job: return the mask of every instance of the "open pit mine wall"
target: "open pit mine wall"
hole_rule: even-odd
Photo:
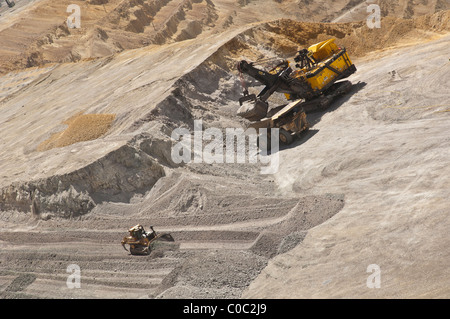
[[[134,195],[147,193],[161,177],[166,175],[165,170],[180,166],[171,160],[171,147],[173,142],[170,137],[172,130],[181,126],[193,130],[193,118],[202,118],[209,112],[200,105],[230,103],[230,93],[233,99],[240,93],[233,74],[228,71],[216,69],[216,73],[210,72],[211,63],[208,58],[191,71],[179,78],[162,101],[150,107],[147,113],[136,115],[135,119],[123,133],[133,135],[127,143],[86,166],[67,173],[29,180],[18,181],[0,188],[0,211],[20,211],[44,219],[54,216],[68,218],[80,216],[90,212],[98,204],[104,202],[129,202]],[[218,83],[225,78],[232,84],[231,94],[229,89],[217,99],[210,98],[210,93],[224,90]],[[210,86],[215,87],[211,92]],[[208,87],[204,86],[206,80]]]
[[[141,150],[130,145],[124,145],[94,162],[78,170],[62,175],[58,175],[33,181],[15,183],[0,190],[0,210],[15,210],[26,213],[32,213],[36,215],[44,214],[44,216],[54,215],[62,217],[76,217],[87,213],[104,200],[113,201],[128,201],[136,193],[143,193],[152,187],[160,177],[165,175],[163,167],[157,161]]]

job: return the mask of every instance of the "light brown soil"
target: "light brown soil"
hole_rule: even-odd
[[[54,148],[65,147],[80,142],[93,140],[99,138],[105,134],[106,134],[115,118],[115,114],[77,114],[62,123],[68,126],[64,131],[53,134],[50,138],[39,145],[37,149],[39,151],[46,151]]]

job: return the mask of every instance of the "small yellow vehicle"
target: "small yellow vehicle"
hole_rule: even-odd
[[[167,233],[156,233],[153,228],[153,226],[150,226],[151,231],[147,232],[142,225],[138,224],[128,230],[130,236],[124,237],[121,243],[124,249],[128,251],[125,245],[128,244],[130,247],[130,253],[133,255],[149,255],[151,252],[151,244],[158,240],[169,241],[174,241],[173,237]]]

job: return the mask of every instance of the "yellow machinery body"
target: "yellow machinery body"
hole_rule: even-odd
[[[319,62],[311,69],[304,68],[293,72],[292,77],[295,78],[303,78],[310,86],[313,91],[321,91],[335,81],[338,74],[343,72],[352,66],[352,62],[346,50],[338,47],[334,41],[336,39],[331,39],[313,45],[308,48],[308,54],[313,60]],[[338,71],[340,73],[336,73],[334,70]]]

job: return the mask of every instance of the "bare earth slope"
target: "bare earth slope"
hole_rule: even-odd
[[[338,215],[309,232],[304,241],[293,250],[274,259],[244,293],[244,297],[287,298],[434,298],[450,296],[449,268],[450,254],[446,247],[450,244],[447,232],[450,226],[448,215],[450,204],[449,134],[449,106],[448,83],[450,79],[445,70],[449,68],[448,51],[449,36],[432,43],[391,53],[381,59],[361,64],[352,81],[364,81],[366,85],[337,109],[323,116],[320,122],[313,127],[319,131],[307,143],[294,147],[283,155],[282,168],[275,178],[279,186],[288,193],[319,194],[330,192],[341,192],[345,194],[346,205]],[[381,289],[369,289],[365,283],[369,275],[366,271],[370,264],[377,264],[381,270]],[[288,160],[297,154],[314,154],[295,163]],[[424,84],[413,90],[417,81]],[[292,288],[287,291],[286,285]]]
[[[412,0],[391,1],[377,0],[370,1],[356,0],[315,0],[285,0],[281,1],[269,0],[111,0],[92,1],[70,0],[53,1],[48,0],[21,0],[12,10],[3,5],[0,11],[2,21],[0,28],[0,74],[13,70],[56,62],[67,62],[108,56],[124,50],[181,41],[241,27],[248,24],[283,18],[309,22],[341,22],[364,21],[368,15],[366,6],[373,3],[379,4],[383,17],[411,18],[450,9],[449,1],[441,0],[416,1]],[[68,29],[66,21],[72,12],[66,12],[69,4],[79,5],[81,12],[81,29]]]
[[[323,0],[310,3],[287,1],[211,1],[207,0],[133,1],[77,1],[84,10],[83,29],[71,31],[65,27],[67,1],[50,6],[46,0],[23,2],[11,11],[1,8],[0,41],[1,80],[0,93],[0,298],[122,298],[345,297],[445,297],[449,295],[446,269],[449,259],[446,240],[448,196],[448,73],[449,11],[440,11],[441,1],[430,1],[429,12],[420,5],[392,7],[381,1],[382,8],[402,17],[405,11],[415,19],[385,18],[381,29],[368,29],[364,21],[334,24],[301,22],[287,19],[309,12],[309,21],[338,19],[362,1],[334,1],[329,11],[322,12]],[[194,119],[202,119],[204,127],[245,127],[246,122],[236,116],[241,88],[234,64],[241,59],[255,60],[267,57],[291,58],[297,49],[331,37],[347,47],[359,70],[351,79],[355,89],[326,112],[310,116],[313,127],[305,138],[280,151],[281,165],[277,175],[260,175],[261,164],[175,164],[171,157],[171,131],[182,126],[192,131]],[[139,223],[172,233],[175,243],[158,243],[150,256],[132,257],[119,245],[128,228]],[[367,265],[376,263],[382,268],[382,290],[369,290],[365,285]],[[83,289],[67,289],[68,265],[80,265]],[[250,81],[250,90],[257,90],[256,84]],[[418,273],[411,281],[410,272]],[[291,295],[285,295],[287,284]]]

